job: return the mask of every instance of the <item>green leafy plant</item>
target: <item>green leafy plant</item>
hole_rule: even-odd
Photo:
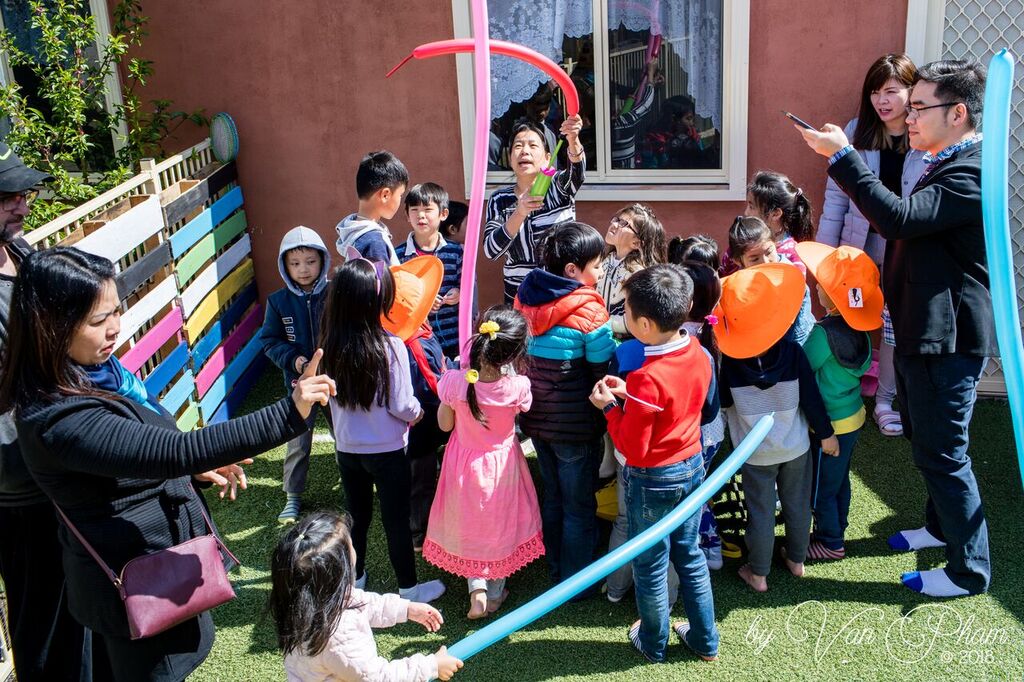
[[[161,99],[144,102],[139,92],[153,72],[153,61],[128,56],[129,50],[140,46],[147,33],[140,0],[120,0],[113,9],[114,24],[105,41],[99,41],[96,26],[85,0],[30,0],[30,29],[36,38],[34,53],[20,49],[9,31],[0,32],[0,48],[12,67],[29,74],[39,84],[35,96],[30,97],[17,82],[0,88],[0,112],[11,120],[11,130],[6,140],[29,165],[52,175],[51,198],[36,202],[26,223],[31,229],[133,176],[140,158],[161,155],[161,143],[186,121],[209,125],[201,109],[193,112],[174,111],[170,101]],[[124,59],[126,68],[122,102],[107,110],[106,83]],[[119,135],[123,123],[128,132],[115,151],[112,135]]]

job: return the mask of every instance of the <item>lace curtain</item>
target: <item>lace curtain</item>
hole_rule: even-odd
[[[721,128],[722,85],[722,0],[609,0],[609,28],[614,29],[622,26],[633,31],[650,31],[661,35],[679,57],[682,67],[688,74],[688,93],[695,101],[698,115],[711,119],[716,128]],[[491,37],[525,45],[560,63],[563,58],[562,48],[564,36],[577,38],[593,33],[592,0],[488,0]],[[528,100],[547,77],[536,68],[512,58],[496,56],[492,61],[492,119],[504,114],[512,103]]]

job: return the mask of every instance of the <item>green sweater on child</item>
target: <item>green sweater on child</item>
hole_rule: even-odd
[[[869,369],[871,362],[871,342],[868,333],[852,330],[838,314],[825,317],[815,325],[803,347],[815,376],[827,411],[837,434],[847,433],[857,430],[864,422],[863,402],[861,394],[861,378]]]

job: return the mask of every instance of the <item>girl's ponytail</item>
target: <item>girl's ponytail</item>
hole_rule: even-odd
[[[777,208],[781,213],[780,221],[783,227],[796,242],[814,240],[816,228],[813,223],[813,213],[811,205],[801,189],[793,184],[787,176],[774,171],[757,171],[746,189],[751,195],[758,210],[765,218]]]
[[[480,408],[476,394],[475,385],[479,378],[479,373],[482,368],[482,358],[485,354],[490,335],[479,333],[473,337],[470,349],[470,368],[467,372],[467,402],[471,413],[475,420],[487,428],[488,420]]]
[[[476,393],[475,385],[485,365],[490,368],[502,368],[509,365],[518,371],[526,349],[529,333],[526,321],[522,314],[510,307],[502,305],[493,307],[484,312],[479,321],[478,333],[472,338],[469,351],[469,368],[465,374],[468,382],[466,398],[470,411],[475,420],[486,428],[488,424],[487,418],[480,407]]]

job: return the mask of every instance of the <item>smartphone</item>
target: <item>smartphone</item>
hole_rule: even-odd
[[[798,125],[804,128],[811,130],[816,130],[818,129],[800,118],[789,112],[782,110],[782,113],[791,120]]]

